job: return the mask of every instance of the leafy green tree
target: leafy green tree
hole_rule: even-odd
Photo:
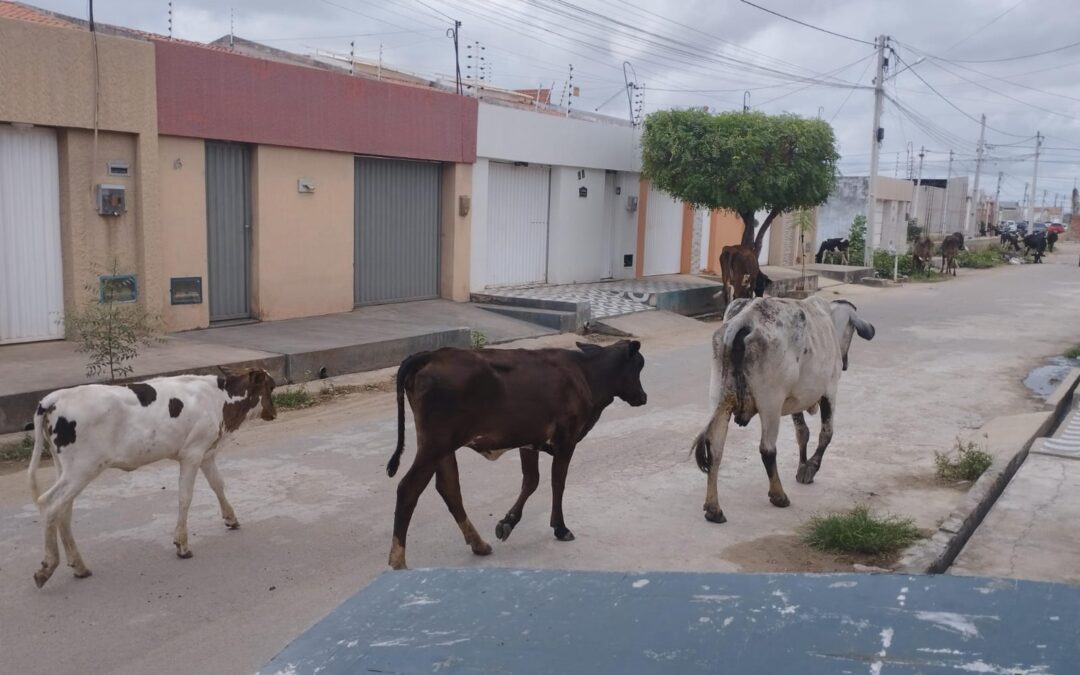
[[[837,155],[833,130],[827,122],[790,115],[768,115],[758,112],[725,112],[713,114],[700,110],[666,110],[650,114],[646,119],[642,141],[643,172],[657,188],[692,206],[735,211],[744,223],[742,243],[760,251],[765,234],[775,218],[784,212],[815,207],[826,200],[835,183]],[[768,215],[755,232],[755,212],[767,209]]]

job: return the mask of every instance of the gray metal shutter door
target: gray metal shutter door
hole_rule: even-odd
[[[251,204],[250,199],[250,152],[247,145],[207,141],[206,146],[206,194],[208,237],[208,275],[207,286],[210,320],[216,321],[250,317],[249,297]]]
[[[355,243],[354,298],[357,305],[424,299],[437,297],[439,274],[439,228],[440,164],[434,163],[357,157],[355,173]]]

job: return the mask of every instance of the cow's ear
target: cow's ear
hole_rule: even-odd
[[[597,352],[602,351],[603,348],[597,345],[590,343],[576,342],[576,346],[584,353],[588,354],[592,354]]]
[[[875,329],[872,324],[861,319],[852,313],[851,320],[859,337],[866,340],[872,340],[875,335]]]
[[[628,352],[631,357],[640,352],[641,343],[637,340],[631,340],[628,344]]]

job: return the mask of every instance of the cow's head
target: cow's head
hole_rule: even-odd
[[[604,348],[590,343],[576,343],[582,352],[592,358],[603,359],[605,383],[613,395],[636,407],[647,404],[647,395],[641,384],[640,375],[644,365],[644,358],[640,351],[640,342],[636,340],[621,340]]]
[[[858,317],[856,307],[851,303],[845,300],[836,300],[831,303],[831,309],[835,332],[840,344],[842,357],[843,371],[848,369],[848,353],[853,335],[857,333],[862,338],[866,340],[872,340],[875,334],[874,326]]]
[[[233,402],[226,405],[240,405],[247,412],[247,416],[253,416],[257,414],[264,420],[271,421],[276,418],[276,409],[274,405],[272,394],[276,384],[273,378],[265,369],[253,368],[237,372],[228,371],[222,368],[225,377],[219,377],[219,386],[226,391]],[[242,397],[242,401],[235,400]]]

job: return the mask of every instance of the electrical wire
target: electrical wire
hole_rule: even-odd
[[[839,33],[805,22],[783,14],[746,0],[741,0],[741,2],[773,15],[803,26],[815,30],[848,40],[876,47],[875,43]]]
[[[991,20],[946,49],[943,53],[947,53],[951,51],[961,44],[965,42],[990,26],[1014,10],[1027,0],[1020,0],[997,15]]]

